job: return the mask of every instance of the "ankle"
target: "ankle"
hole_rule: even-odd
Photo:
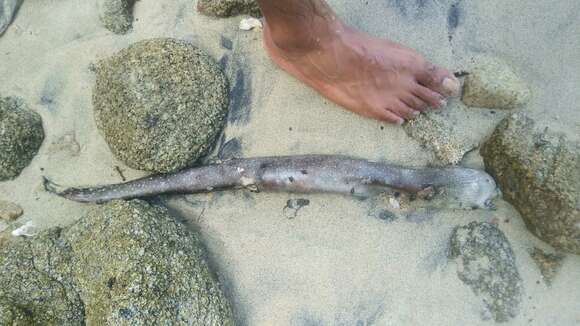
[[[305,53],[315,51],[325,47],[325,45],[334,42],[340,35],[346,31],[346,25],[333,16],[331,17],[316,17],[310,24],[298,26],[280,25],[282,24],[270,25],[267,21],[265,27],[274,45],[282,51],[292,53]]]

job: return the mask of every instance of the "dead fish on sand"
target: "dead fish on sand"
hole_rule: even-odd
[[[248,189],[254,191],[277,191],[299,193],[313,193],[320,192],[337,193],[361,197],[368,197],[387,189],[394,189],[414,193],[423,192],[427,189],[434,189],[451,206],[468,209],[488,208],[493,198],[497,195],[496,185],[492,177],[482,171],[458,167],[442,168],[424,168],[412,169],[376,162],[340,156],[315,155],[266,157],[229,160],[225,162],[196,167],[169,174],[155,175],[120,184],[86,188],[72,188],[64,189],[45,178],[45,187],[48,191],[77,202],[95,202],[100,203],[116,199],[127,199],[150,196],[167,193],[197,193],[233,189]]]

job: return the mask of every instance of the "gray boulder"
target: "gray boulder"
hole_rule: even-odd
[[[0,181],[12,179],[18,176],[25,167],[29,165],[31,161],[38,151],[44,138],[44,132],[40,115],[28,109],[22,100],[10,97],[4,98],[0,98]]]
[[[202,51],[187,42],[173,39],[153,39],[139,42],[99,63],[96,68],[96,83],[93,94],[93,100],[96,123],[115,156],[132,168],[156,172],[169,172],[183,168],[193,163],[207,153],[224,126],[228,105],[228,90],[226,78],[215,61]]]
[[[457,227],[453,232],[450,243],[450,258],[457,262],[457,273],[459,278],[472,289],[475,294],[480,297],[494,320],[498,322],[504,322],[518,315],[523,290],[521,278],[515,262],[515,257],[510,244],[504,234],[492,224],[473,222],[464,227]]]
[[[74,288],[70,276],[70,266],[72,259],[69,246],[61,240],[61,229],[54,229],[41,234],[32,241],[24,240],[16,240],[0,247],[0,320],[2,325],[84,325],[84,305],[78,293]]]
[[[258,3],[254,0],[198,0],[198,11],[205,15],[216,17],[230,17],[238,15],[250,15],[256,17],[261,17],[261,12]]]
[[[519,211],[530,230],[540,238],[558,249],[580,254],[580,145],[567,140],[565,136],[556,134],[545,129],[541,131],[537,130],[534,121],[523,114],[514,114],[500,123],[481,151],[487,170],[497,181],[505,199]]]
[[[74,262],[72,269],[74,280],[86,306],[86,320],[88,324],[108,324],[115,325],[123,323],[172,324],[179,322],[190,325],[217,325],[232,324],[232,312],[205,260],[202,245],[198,239],[170,217],[165,209],[154,207],[142,201],[117,201],[95,210],[66,231],[65,237],[71,245]]]
[[[116,34],[126,34],[132,27],[132,23],[133,19],[132,10],[135,0],[98,0],[99,14],[100,20],[104,27]]]
[[[190,325],[233,325],[232,311],[205,259],[203,246],[196,237],[169,216],[166,209],[152,206],[142,201],[117,201],[96,208],[69,228],[48,230],[33,238],[10,243],[0,250],[0,312],[5,311],[14,320],[26,317],[35,324],[52,325],[167,325],[179,324]]]

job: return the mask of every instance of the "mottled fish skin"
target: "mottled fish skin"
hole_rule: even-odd
[[[437,189],[439,194],[443,194],[452,206],[470,209],[486,207],[497,194],[495,181],[483,171],[456,167],[444,168],[426,168],[412,169],[376,162],[340,156],[314,155],[303,156],[290,156],[235,159],[220,163],[197,167],[170,174],[156,175],[124,183],[99,187],[58,189],[57,185],[47,180],[44,187],[49,191],[71,200],[81,202],[104,202],[115,199],[127,199],[150,196],[165,193],[197,193],[217,190],[238,189],[246,188],[255,191],[277,191],[301,193],[330,192],[362,197],[372,196],[378,190],[388,188],[412,192],[417,192],[430,188]]]

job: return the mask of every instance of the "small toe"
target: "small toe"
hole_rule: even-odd
[[[451,73],[447,70],[443,68],[434,65],[430,63],[427,63],[424,68],[420,70],[417,76],[417,81],[424,86],[445,96],[458,96],[460,89],[460,84],[458,79]]]
[[[384,109],[379,110],[375,111],[375,115],[374,118],[375,118],[379,120],[394,124],[401,125],[403,124],[405,120],[401,117],[391,111]]]
[[[404,103],[410,107],[415,110],[422,111],[426,110],[429,106],[427,103],[418,97],[412,94],[408,94],[408,95],[401,98],[401,99]]]
[[[388,111],[390,111],[395,114],[408,120],[416,118],[420,113],[419,111],[413,109],[406,104],[401,101],[395,101],[386,107]]]
[[[430,106],[434,108],[438,108],[446,104],[444,97],[440,94],[426,87],[419,85],[413,90],[413,94],[422,100]]]

